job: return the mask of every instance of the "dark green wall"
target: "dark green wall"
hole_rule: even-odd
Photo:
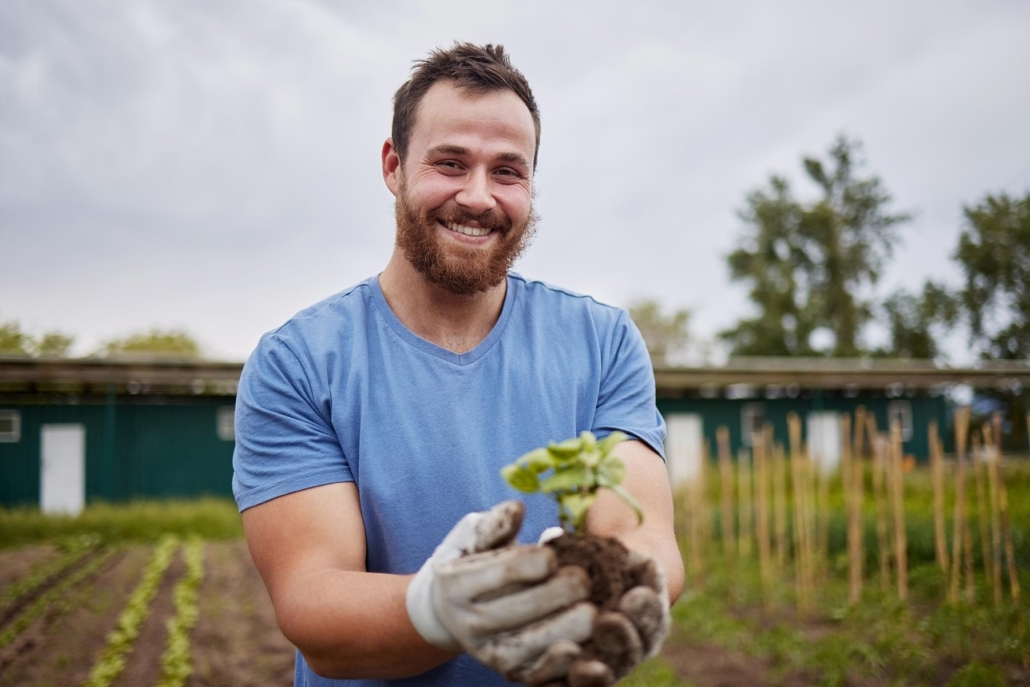
[[[231,496],[233,441],[219,439],[216,428],[218,408],[234,406],[234,398],[208,398],[171,397],[145,400],[94,398],[74,404],[64,403],[17,404],[0,400],[0,409],[18,410],[21,414],[21,440],[16,443],[0,443],[0,506],[38,505],[40,490],[40,441],[42,425],[54,423],[82,423],[86,430],[86,503],[97,500],[120,501],[136,498],[196,497],[204,495]]]
[[[879,431],[887,431],[888,404],[896,399],[911,402],[913,437],[902,444],[904,452],[915,456],[920,461],[927,460],[929,453],[927,429],[930,419],[936,419],[947,451],[952,445],[950,437],[951,415],[945,398],[938,396],[919,395],[909,398],[864,397],[848,398],[841,395],[825,396],[816,394],[808,397],[767,399],[759,398],[741,399],[707,398],[667,399],[658,401],[659,411],[666,415],[670,413],[696,413],[702,416],[703,432],[711,448],[715,449],[717,428],[724,425],[729,429],[732,455],[742,447],[742,410],[745,405],[755,403],[763,405],[765,421],[772,424],[776,441],[788,445],[787,416],[793,411],[801,417],[803,432],[805,432],[805,416],[811,411],[832,411],[854,415],[855,409],[860,405],[875,414]]]

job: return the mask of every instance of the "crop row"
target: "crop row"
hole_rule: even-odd
[[[93,668],[84,687],[108,687],[120,675],[126,664],[125,655],[130,651],[149,610],[149,606],[159,587],[165,572],[172,560],[178,541],[174,536],[166,536],[159,541],[139,583],[119,616],[115,629],[108,635],[106,644]]]
[[[66,591],[73,587],[84,578],[98,569],[109,557],[113,553],[113,549],[106,549],[83,566],[67,576],[59,583],[45,592],[30,605],[5,628],[0,633],[0,648],[7,646],[30,624],[47,610],[54,602],[62,597]]]
[[[158,682],[158,687],[183,687],[192,671],[189,633],[199,618],[198,600],[199,588],[204,572],[204,556],[203,541],[199,539],[192,539],[184,546],[184,556],[187,572],[176,585],[173,593],[176,612],[175,616],[167,622],[168,637],[166,649],[162,657],[161,676]]]
[[[99,545],[99,537],[84,535],[70,541],[66,547],[66,552],[56,560],[44,564],[34,569],[25,577],[19,580],[4,591],[0,598],[0,614],[20,599],[47,582],[74,564]]]

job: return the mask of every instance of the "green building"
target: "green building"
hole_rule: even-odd
[[[0,357],[0,506],[38,505],[45,510],[75,512],[90,501],[231,495],[231,458],[234,445],[233,412],[241,363],[116,359],[45,359]],[[977,388],[1030,388],[1030,366],[1017,364],[961,369],[939,367],[929,363],[877,360],[735,359],[720,367],[656,368],[659,409],[669,425],[669,467],[674,483],[689,479],[706,450],[712,451],[719,426],[727,427],[732,454],[749,445],[751,433],[770,423],[777,441],[787,443],[787,415],[795,412],[802,421],[803,437],[815,459],[831,467],[840,456],[840,417],[862,406],[875,417],[878,430],[883,432],[893,418],[902,429],[904,451],[922,461],[928,454],[927,428],[935,419],[950,452],[952,431],[948,391],[961,384]]]

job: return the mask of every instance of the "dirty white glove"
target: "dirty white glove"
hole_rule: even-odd
[[[447,650],[464,650],[508,679],[537,663],[548,648],[561,639],[582,643],[592,634],[596,610],[590,603],[580,603],[589,596],[590,584],[583,570],[573,567],[558,570],[556,556],[549,547],[511,545],[521,525],[524,507],[519,501],[507,501],[485,512],[468,514],[456,525],[413,579],[406,596],[408,614],[417,631],[433,645]]]
[[[617,611],[602,611],[597,615],[589,640],[589,657],[584,656],[582,645],[564,641],[554,643],[533,666],[516,676],[519,680],[531,685],[582,687],[607,687],[628,674],[641,662],[656,655],[669,631],[671,624],[664,572],[657,561],[643,554],[630,551],[629,563],[634,584],[621,598]],[[561,533],[545,531],[540,541],[548,541]]]

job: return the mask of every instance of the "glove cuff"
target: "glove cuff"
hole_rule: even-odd
[[[433,582],[434,574],[433,567],[434,561],[430,558],[422,567],[415,576],[407,589],[406,598],[406,606],[409,618],[418,633],[429,643],[441,649],[452,651],[460,651],[461,647],[455,638],[440,621],[434,609],[433,600]]]

